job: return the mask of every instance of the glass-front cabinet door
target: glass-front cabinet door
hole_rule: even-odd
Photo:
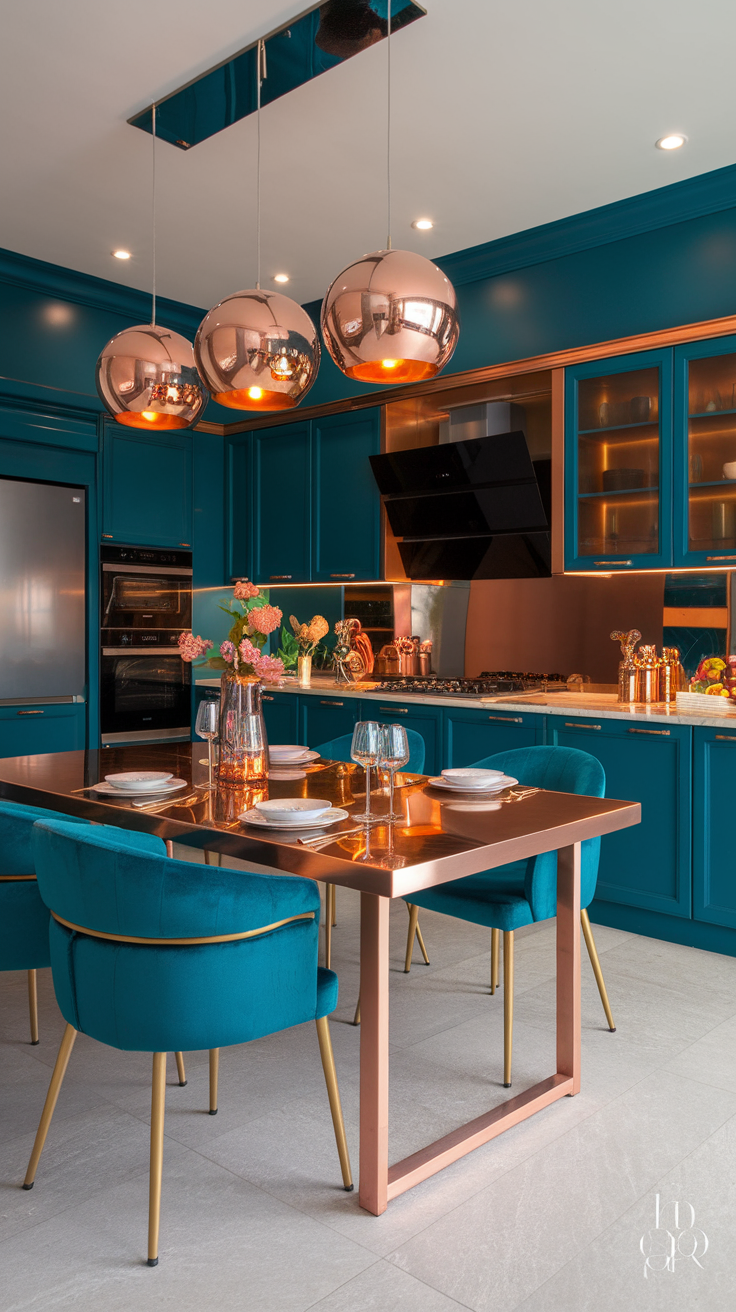
[[[675,428],[677,457],[675,475],[675,564],[714,567],[721,563],[731,568],[736,567],[736,336],[677,347],[675,351]]]
[[[671,563],[672,542],[671,453],[672,417],[672,351],[668,349],[591,362],[566,369],[566,440],[565,569],[619,570],[663,567]]]

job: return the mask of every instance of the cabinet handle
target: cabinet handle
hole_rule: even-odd
[[[408,708],[388,706],[380,706],[378,710],[394,714],[408,714]]]
[[[40,710],[19,710],[16,714],[20,716],[33,715],[43,715],[45,711],[38,709]]]
[[[706,561],[736,560],[736,555],[730,554],[732,555],[718,555],[706,556]]]
[[[638,728],[628,728],[629,733],[654,735],[663,736],[670,736],[671,730],[661,730]]]
[[[565,722],[563,727],[576,728],[574,729],[580,728],[592,730],[599,730],[603,727],[599,724],[595,724],[576,722]]]
[[[593,562],[596,566],[615,567],[622,567],[631,566],[634,562],[631,560],[614,560],[612,561],[598,560]]]
[[[111,534],[102,533],[101,536],[106,539],[112,539],[113,535]]]
[[[267,701],[274,701],[275,699],[273,695],[262,694],[262,700]]]
[[[335,708],[344,706],[344,702],[338,702],[321,700],[320,704],[324,706],[331,707],[335,707]]]
[[[715,739],[719,741],[736,741],[736,736],[730,735],[716,734]]]
[[[277,574],[269,576],[270,580],[290,580],[293,576],[290,574]]]
[[[490,715],[486,718],[490,720],[499,721],[509,723],[523,723],[523,717],[519,716],[514,716]]]
[[[334,579],[355,579],[355,573],[333,573],[329,576]]]

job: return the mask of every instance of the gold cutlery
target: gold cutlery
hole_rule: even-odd
[[[363,832],[368,826],[362,825],[358,827],[305,839],[300,837],[296,842],[302,845],[311,847],[336,841],[347,836],[351,836]]]
[[[193,801],[197,800],[201,800],[196,792],[183,797],[172,798],[168,801],[164,800],[152,801],[134,801],[132,804],[135,808],[153,811],[166,808],[175,805],[187,805]]]

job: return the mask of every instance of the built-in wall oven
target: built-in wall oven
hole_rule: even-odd
[[[180,631],[191,628],[192,588],[192,560],[190,552],[103,544],[101,551],[101,626],[100,719],[102,744],[167,740],[189,740],[191,720],[191,666],[180,659],[177,642]]]

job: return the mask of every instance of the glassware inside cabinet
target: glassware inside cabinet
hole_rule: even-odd
[[[736,354],[689,360],[688,368],[688,549],[692,552],[736,548]]]

